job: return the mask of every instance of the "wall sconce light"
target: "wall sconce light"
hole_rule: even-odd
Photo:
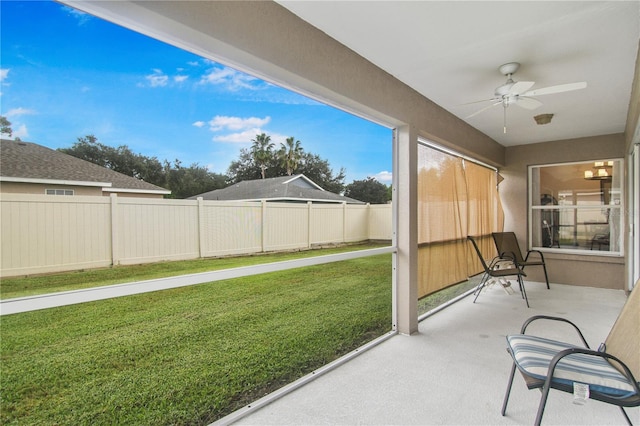
[[[550,123],[552,118],[555,114],[541,114],[533,117],[536,122],[538,125],[542,125]]]

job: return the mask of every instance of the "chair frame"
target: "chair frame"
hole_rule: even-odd
[[[513,382],[516,368],[520,370],[528,389],[541,389],[541,397],[534,425],[540,426],[550,389],[554,389],[570,393],[574,392],[572,386],[552,380],[558,363],[565,357],[572,354],[583,354],[606,359],[608,362],[613,361],[621,368],[617,369],[624,375],[634,389],[635,394],[625,398],[615,398],[592,389],[588,398],[619,406],[628,424],[632,426],[632,422],[623,407],[635,407],[640,406],[640,389],[637,381],[628,367],[618,358],[606,352],[591,350],[579,328],[572,322],[560,317],[537,315],[526,320],[521,329],[520,334],[525,334],[527,327],[533,322],[539,320],[546,320],[562,322],[570,324],[577,333],[585,347],[575,347],[559,351],[550,361],[546,378],[542,380],[531,376],[517,366],[513,352],[510,348],[506,348],[514,361],[511,370],[509,380],[502,407],[501,414],[505,416],[509,397]]]
[[[511,258],[518,267],[523,270],[527,266],[542,266],[543,268],[547,289],[550,289],[550,286],[545,262],[543,253],[538,250],[528,250],[525,257],[523,257],[517,238],[514,232],[500,232],[496,233],[491,233],[499,256],[505,258]],[[518,250],[505,250],[503,242],[505,235],[513,239],[514,248]],[[539,256],[540,260],[528,260],[532,252]]]
[[[495,264],[499,261],[504,260],[514,261],[509,257],[505,258],[499,256],[494,258],[488,266],[473,236],[467,236],[467,239],[471,242],[484,269],[484,273],[474,293],[475,297],[472,303],[475,303],[480,294],[481,290],[485,287],[490,278],[500,278],[510,276],[517,276],[518,283],[522,298],[524,299],[528,308],[530,307],[524,284],[522,277],[526,275],[521,268],[517,266],[513,268],[501,269],[494,269]]]

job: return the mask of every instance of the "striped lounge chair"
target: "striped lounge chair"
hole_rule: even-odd
[[[588,388],[588,398],[619,406],[628,424],[633,425],[623,407],[640,407],[640,384],[637,379],[640,375],[640,297],[640,279],[636,284],[606,340],[598,350],[591,350],[582,334],[576,325],[563,318],[544,316],[534,316],[524,323],[519,334],[507,335],[508,351],[513,360],[513,364],[502,408],[501,415],[505,415],[516,368],[520,371],[529,389],[541,389],[542,393],[536,418],[535,425],[540,425],[550,389],[574,393],[575,388],[585,392]],[[531,335],[525,334],[527,326],[534,321],[540,320],[560,321],[572,325],[585,346],[578,346]]]

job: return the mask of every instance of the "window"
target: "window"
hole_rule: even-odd
[[[46,195],[54,195],[73,196],[74,194],[74,190],[64,189],[46,189]]]
[[[548,251],[576,252],[582,254],[595,254],[622,255],[621,232],[622,227],[623,191],[622,160],[618,159],[597,161],[536,166],[529,166],[529,207],[529,234],[532,248]]]

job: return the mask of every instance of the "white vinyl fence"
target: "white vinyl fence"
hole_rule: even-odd
[[[173,200],[119,197],[57,196],[14,194],[0,194],[0,275],[4,277],[73,270],[123,264],[137,264],[168,260],[179,260],[295,249],[305,249],[316,245],[346,243],[373,240],[391,240],[392,228],[391,205],[366,205],[211,201],[197,200]]]

